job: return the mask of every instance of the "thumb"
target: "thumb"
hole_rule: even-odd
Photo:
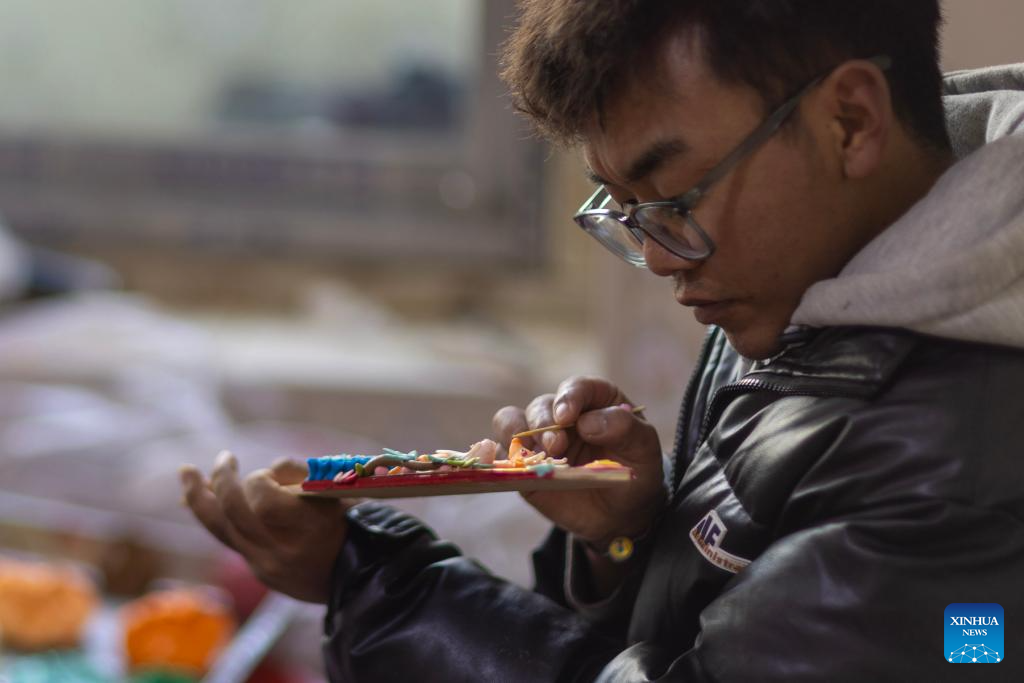
[[[588,412],[581,416],[576,426],[577,432],[581,439],[590,444],[605,448],[613,455],[625,460],[640,461],[655,457],[660,461],[660,444],[656,432],[652,426],[622,405]]]

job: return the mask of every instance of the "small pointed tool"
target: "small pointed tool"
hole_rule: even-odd
[[[536,435],[545,432],[562,430],[575,426],[573,425],[551,425],[544,427],[538,428],[522,432],[512,435],[512,438],[519,438]],[[641,412],[645,409],[645,406],[638,406],[630,409],[630,412],[637,414]]]

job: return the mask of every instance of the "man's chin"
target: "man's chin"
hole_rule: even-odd
[[[723,328],[730,345],[742,356],[750,360],[765,360],[777,354],[781,349],[780,337],[781,331],[763,329],[753,330],[733,331]]]

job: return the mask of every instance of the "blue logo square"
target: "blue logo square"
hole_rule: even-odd
[[[944,625],[944,659],[950,663],[1000,663],[1004,658],[1004,609],[996,603],[954,603],[946,606]]]

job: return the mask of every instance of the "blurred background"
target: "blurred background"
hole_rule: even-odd
[[[44,574],[57,563],[86,578],[82,594],[98,606],[87,632],[79,675],[114,681],[131,672],[123,607],[151,598],[154,588],[204,587],[189,609],[216,624],[222,607],[235,625],[248,621],[274,654],[250,680],[322,681],[318,659],[319,611],[272,598],[257,606],[263,594],[241,565],[196,526],[180,505],[176,469],[187,461],[208,468],[219,449],[230,448],[248,471],[279,457],[465,447],[490,433],[490,416],[503,405],[523,403],[575,373],[607,375],[644,406],[669,450],[678,404],[704,331],[673,301],[668,283],[622,265],[575,229],[570,217],[590,191],[577,155],[544,147],[512,113],[497,76],[496,54],[514,15],[514,0],[445,0],[356,2],[260,0],[3,0],[0,4],[0,385],[0,633],[8,658],[0,661],[0,681],[18,666],[68,673],[69,659],[27,659],[11,634],[27,622],[4,587],[34,585],[43,602],[71,580]],[[530,585],[529,550],[545,533],[545,523],[513,494],[400,501],[501,576]],[[1024,60],[1019,34],[1024,7],[1014,0],[948,0],[943,63],[949,70]],[[246,662],[221,658],[216,680],[246,680]]]

